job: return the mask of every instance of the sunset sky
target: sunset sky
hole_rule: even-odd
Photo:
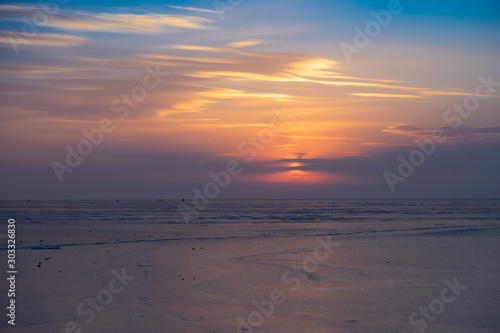
[[[369,198],[500,197],[500,4],[497,0],[457,1],[403,0],[397,6],[388,1],[317,0],[149,1],[113,1],[51,0],[46,8],[35,2],[0,3],[1,101],[0,105],[1,199],[187,199],[212,180],[209,173],[225,170],[227,162],[236,159],[242,168],[216,198]],[[448,136],[431,154],[417,153],[425,159],[404,182],[395,182],[392,192],[386,178],[386,170],[397,176],[401,158],[408,160],[412,151],[420,149],[414,140],[433,140],[432,131]],[[67,164],[68,145],[74,151],[92,130],[101,143],[91,145],[91,152],[74,167]],[[369,27],[380,29],[370,31],[369,42],[347,57],[341,45],[356,47],[356,32]],[[276,113],[290,115],[287,124],[276,117]],[[57,176],[55,166],[72,169]],[[253,155],[250,136],[257,140]],[[382,15],[378,24],[372,12]],[[277,127],[269,129],[273,117]]]

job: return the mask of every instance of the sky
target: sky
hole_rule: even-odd
[[[109,1],[52,0],[0,3],[0,169],[1,199],[193,199],[197,194],[210,199],[483,198],[500,198],[500,3],[495,0],[463,1],[389,0],[331,0]]]

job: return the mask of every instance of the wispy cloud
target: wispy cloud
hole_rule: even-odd
[[[230,98],[255,98],[270,99],[274,99],[278,101],[283,101],[290,100],[291,96],[286,94],[266,93],[251,93],[239,90],[233,89],[224,89],[221,88],[217,89],[213,89],[209,91],[200,93],[201,95],[214,98],[221,98],[225,99]]]
[[[208,29],[210,24],[214,20],[195,16],[160,14],[151,13],[145,14],[123,13],[105,13],[59,9],[56,15],[51,15],[48,19],[36,24],[40,27],[45,26],[65,30],[76,30],[80,31],[126,33],[134,34],[166,32],[173,32],[177,29]],[[0,9],[4,15],[0,16],[0,20],[5,21],[19,21],[31,13],[35,14],[41,11],[42,7],[37,7],[31,4],[22,5],[12,4],[0,5]]]
[[[434,91],[430,90],[428,91],[423,91],[422,93],[426,95],[439,96],[476,96],[476,94],[474,93],[466,92],[440,91]],[[479,93],[485,93],[490,97],[500,97],[499,95],[489,95],[489,91],[484,91]]]
[[[210,46],[190,45],[170,45],[172,46],[167,46],[167,48],[180,50],[195,51],[207,52],[218,53],[227,53],[234,54],[247,55],[252,54],[240,50],[230,49],[232,48],[214,47]]]
[[[10,65],[4,64],[2,68],[0,68],[0,73],[14,75],[34,75],[53,74],[66,73],[70,72],[74,72],[75,70],[74,68],[62,67],[57,67],[34,65]]]
[[[167,5],[169,7],[176,9],[192,11],[204,12],[209,13],[218,14],[221,12],[208,9],[191,7],[183,7],[179,6]]]
[[[407,98],[422,99],[418,92],[430,90],[427,88],[413,87],[398,84],[392,80],[369,78],[361,78],[337,73],[341,68],[338,62],[332,60],[305,54],[287,53],[269,53],[247,52],[234,48],[192,45],[172,45],[167,48],[179,50],[239,55],[239,66],[221,66],[216,70],[204,70],[186,74],[193,77],[222,78],[232,81],[246,81],[285,82],[300,82],[343,87],[359,87],[400,90],[414,93],[416,95],[402,94],[393,94],[359,93],[359,96],[370,97],[401,98]]]
[[[31,11],[39,9],[36,6],[28,5],[7,4],[0,4],[0,11],[18,12],[19,11]]]
[[[233,42],[226,44],[229,47],[238,48],[242,48],[250,46],[258,45],[259,44],[268,43],[267,41],[255,39],[251,39],[249,40],[245,40]]]
[[[481,126],[477,127],[469,126],[461,126],[455,129],[451,126],[441,126],[437,128],[443,131],[448,139],[447,142],[476,142],[485,140],[488,137],[493,139],[493,141],[499,141],[500,137],[500,126]],[[399,124],[400,125],[391,126],[383,130],[385,132],[413,137],[421,138],[426,137],[431,135],[435,129],[431,129],[421,128],[415,125]]]
[[[427,135],[432,133],[432,130],[426,130],[413,125],[403,124],[397,124],[399,125],[390,126],[383,130],[383,132],[387,132],[395,134],[407,135],[412,136],[416,136]]]
[[[202,87],[195,87],[202,90],[191,95],[191,99],[175,104],[169,109],[161,109],[157,111],[157,115],[161,117],[167,116],[181,112],[186,113],[197,113],[209,108],[220,99],[240,100],[259,99],[281,101],[290,101],[293,97],[285,94],[267,93],[254,93],[235,89],[221,88],[213,88],[209,89]]]
[[[207,29],[209,23],[213,21],[205,18],[189,16],[154,14],[145,14],[141,15],[135,14],[117,14],[99,13],[93,14],[80,12],[76,14],[55,17],[46,23],[46,26],[66,30],[95,31],[121,33],[130,33],[134,34],[147,33],[169,32],[168,28],[193,29]]]
[[[169,60],[188,63],[190,62],[205,63],[214,63],[218,64],[233,63],[239,63],[238,59],[220,58],[210,58],[202,57],[204,58],[193,57],[177,56],[161,54],[145,54],[140,56],[147,59],[162,60]]]
[[[364,97],[381,98],[386,98],[405,99],[422,99],[423,97],[424,96],[414,95],[396,94],[376,93],[351,93],[351,95],[356,96]]]
[[[7,31],[0,31],[0,43],[5,44],[10,44],[15,43],[32,45],[41,46],[72,46],[81,45],[85,43],[87,39],[80,37],[74,36],[61,34],[51,33],[38,33],[35,38],[29,39],[15,33]]]

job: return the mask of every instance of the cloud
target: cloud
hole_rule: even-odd
[[[214,20],[193,16],[178,15],[156,14],[108,13],[94,13],[82,11],[59,10],[57,13],[48,17],[46,21],[37,25],[66,30],[72,30],[96,32],[105,32],[137,34],[165,32],[172,32],[178,29],[209,29],[208,25]],[[16,21],[25,16],[27,12],[38,13],[43,9],[29,5],[24,6],[16,5],[1,5],[0,10],[6,11],[9,15],[2,16],[2,20]]]
[[[422,94],[436,96],[477,96],[476,93],[459,92],[441,91],[434,91],[428,90],[430,91],[422,91]],[[489,97],[500,97],[499,95],[493,95],[489,94],[489,91],[483,91],[480,93],[485,94]]]
[[[210,100],[197,98],[186,102],[179,103],[172,106],[173,110],[168,111],[164,110],[160,110],[157,114],[160,116],[165,116],[173,113],[177,113],[180,111],[178,110],[185,112],[199,112],[203,110],[208,108],[210,104],[213,104],[217,102],[215,102]]]
[[[400,125],[390,126],[383,130],[383,132],[387,132],[395,134],[399,134],[406,135],[415,136],[423,134],[430,134],[429,130],[425,130],[415,126],[411,125],[403,124],[398,124]]]
[[[223,58],[200,58],[181,56],[177,56],[161,54],[145,54],[140,56],[147,59],[160,60],[170,60],[174,61],[178,64],[194,62],[199,63],[214,63],[218,64],[229,63],[239,63],[239,61],[235,59]]]
[[[410,86],[404,85],[397,81],[387,79],[358,77],[339,73],[342,69],[341,64],[333,60],[304,54],[290,53],[269,53],[249,52],[238,49],[234,46],[245,46],[245,41],[226,44],[230,47],[205,46],[199,45],[175,45],[167,46],[168,49],[190,51],[196,54],[205,52],[222,54],[219,58],[207,58],[213,63],[217,63],[217,59],[221,59],[220,66],[213,70],[194,70],[187,75],[193,77],[218,79],[228,81],[240,81],[306,83],[313,83],[328,86],[377,89],[382,90],[377,92],[353,92],[349,95],[369,98],[390,99],[402,99],[425,100],[433,95],[429,88]],[[186,60],[204,62],[199,58],[188,58],[185,53],[181,56]],[[387,90],[407,92],[405,93],[386,93]],[[165,57],[160,55],[155,56],[149,55],[151,57]],[[441,94],[436,91],[436,95]]]
[[[447,138],[447,143],[450,144],[479,142],[483,141],[494,142],[500,142],[500,126],[485,126],[479,127],[465,126],[463,125],[457,128],[453,128],[453,126],[442,126],[430,129],[420,128],[414,125],[400,124],[401,125],[391,126],[382,131],[396,134],[409,136],[422,139],[423,138],[431,136],[435,130],[442,131]]]
[[[76,70],[74,68],[62,67],[42,66],[36,65],[28,65],[8,64],[4,64],[2,68],[0,68],[0,73],[12,75],[34,75],[55,74],[71,72],[73,72]]]
[[[92,14],[83,12],[80,12],[69,15],[55,17],[48,21],[45,25],[55,28],[67,30],[73,30],[99,32],[127,33],[136,34],[166,32],[172,31],[167,28],[194,29],[207,29],[212,20],[198,17],[175,15],[153,14],[116,14],[100,13]]]
[[[420,99],[424,98],[422,96],[414,95],[395,94],[377,93],[351,93],[351,95],[356,96],[364,97],[385,98],[406,99]]]
[[[252,98],[273,99],[277,101],[281,101],[290,100],[291,96],[286,94],[264,93],[251,93],[239,90],[233,89],[215,89],[200,93],[201,95],[214,98],[220,98],[224,99],[233,98],[246,98],[244,99]]]
[[[221,13],[221,12],[208,9],[199,8],[191,7],[183,7],[179,6],[167,5],[169,7],[176,9],[192,11],[204,12],[209,13],[217,14]]]
[[[226,44],[228,47],[237,48],[242,48],[250,46],[258,45],[259,44],[266,43],[266,41],[255,39],[249,39],[251,40],[246,40],[233,42]]]
[[[239,64],[235,66],[218,66],[218,70],[207,70],[197,71],[188,75],[209,78],[216,78],[234,81],[256,81],[279,82],[299,82],[346,87],[361,87],[400,90],[416,93],[429,89],[425,88],[412,87],[396,84],[389,84],[392,80],[361,78],[341,74],[331,70],[339,66],[337,61],[305,54],[287,53],[266,53],[246,52],[232,48],[190,45],[173,45],[168,48],[179,50],[239,55]],[[398,94],[388,95],[384,97],[396,97]],[[412,95],[404,95],[400,94],[399,98],[407,97]]]
[[[376,176],[378,182],[383,181],[383,172],[397,168],[399,162],[398,157],[400,154],[405,156],[415,149],[415,145],[404,148],[400,146],[397,151],[387,152],[376,152],[367,156],[349,156],[341,158],[309,158],[302,156],[295,158],[275,160],[274,162],[280,163],[300,163],[299,169],[306,171],[325,172],[358,175]],[[422,174],[421,177],[429,177],[433,178],[432,174],[440,170],[447,170],[466,174],[471,170],[470,165],[475,164],[482,165],[486,161],[490,160],[496,164],[500,164],[500,158],[494,152],[498,150],[498,146],[499,142],[480,145],[473,143],[465,143],[453,146],[441,146],[435,154],[430,157],[428,163],[430,168],[435,169],[426,175]],[[469,158],[475,155],[482,157],[475,161]],[[457,178],[448,178],[452,181]],[[494,173],[494,167],[490,170]],[[495,128],[495,132],[500,131]],[[447,159],[452,156],[452,160]],[[446,161],[443,166],[442,161]],[[414,178],[418,178],[416,174]]]
[[[455,129],[451,126],[444,126],[440,127],[448,137],[454,141],[467,142],[493,141],[500,142],[500,126],[485,126],[479,127],[465,126],[461,126]]]
[[[230,48],[214,47],[207,46],[191,45],[174,45],[170,46],[167,46],[167,48],[176,49],[178,50],[195,51],[209,52],[216,53],[227,53],[232,54],[247,55],[251,55],[251,53],[244,52],[239,50],[235,50]]]
[[[22,12],[39,10],[40,8],[30,5],[25,5],[7,4],[0,4],[0,11],[13,12]]]
[[[51,33],[39,33],[35,35],[31,38],[26,38],[21,34],[7,31],[3,30],[4,31],[0,31],[0,43],[5,44],[24,44],[38,46],[48,46],[52,47],[71,46],[76,46],[85,44],[87,40],[85,38],[74,36],[61,34]]]
[[[255,99],[262,99],[280,101],[287,101],[291,100],[291,96],[284,94],[260,93],[252,93],[245,91],[233,89],[217,88],[208,89],[203,87],[199,87],[200,91],[192,94],[192,99],[175,104],[169,109],[162,109],[157,111],[157,115],[161,117],[169,116],[173,114],[178,114],[179,112],[196,113],[210,108],[218,99],[238,99],[242,100]],[[227,127],[231,125],[226,124],[222,127]],[[237,126],[241,127],[243,125],[239,124]]]

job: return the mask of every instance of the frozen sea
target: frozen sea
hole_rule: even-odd
[[[178,200],[106,201],[0,201],[1,219],[0,246],[4,271],[7,271],[7,220],[16,219],[16,326],[9,325],[5,313],[0,324],[0,331],[37,332],[246,332],[409,332],[500,332],[500,200],[214,200],[191,216],[190,223],[185,223],[178,205],[191,203]],[[9,286],[5,279],[0,288],[1,304],[7,306]]]

